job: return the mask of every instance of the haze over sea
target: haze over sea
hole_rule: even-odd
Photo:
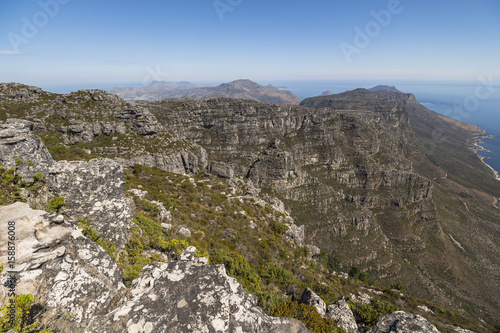
[[[473,82],[424,82],[394,81],[388,82],[360,80],[316,81],[293,80],[283,81],[256,81],[263,85],[271,84],[289,90],[302,99],[319,95],[328,90],[333,93],[338,93],[358,88],[369,88],[381,84],[393,85],[402,92],[414,94],[417,100],[428,108],[434,111],[460,121],[476,125],[485,130],[494,139],[482,139],[482,146],[490,152],[480,151],[479,154],[486,157],[485,162],[500,174],[500,85],[497,81],[488,86],[489,90],[482,88],[478,99],[476,96],[478,87],[482,87],[481,81]],[[82,89],[99,89],[110,90],[114,87],[135,86],[140,86],[142,83],[114,84],[110,83],[105,85],[101,84],[83,86],[81,85],[47,86],[41,87],[49,91],[60,93],[65,93]],[[194,82],[196,83],[222,83],[220,82],[205,82]]]

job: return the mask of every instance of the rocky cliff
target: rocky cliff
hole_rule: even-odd
[[[397,307],[389,307],[384,303],[393,292],[370,291],[368,303],[362,306],[366,294],[350,289],[353,282],[336,270],[351,271],[353,278],[373,279],[388,287],[400,279],[413,294],[450,305],[456,310],[451,325],[467,311],[478,318],[495,318],[496,293],[488,293],[482,284],[495,291],[498,286],[498,250],[494,242],[498,214],[487,200],[497,191],[478,161],[478,181],[472,181],[441,159],[448,156],[472,170],[475,159],[464,153],[474,131],[439,117],[419,105],[409,93],[359,90],[314,101],[314,107],[268,104],[238,99],[178,100],[129,103],[103,91],[85,91],[64,95],[49,94],[35,87],[4,83],[0,90],[2,163],[29,177],[40,171],[46,178],[46,184],[36,195],[22,190],[29,203],[40,209],[52,198],[65,197],[65,204],[53,217],[43,217],[42,226],[60,223],[72,230],[78,226],[107,251],[121,271],[121,280],[133,286],[127,291],[110,291],[109,308],[86,316],[66,307],[48,319],[63,330],[104,327],[108,330],[136,329],[133,325],[151,323],[148,328],[188,330],[183,320],[175,327],[166,322],[184,315],[190,325],[203,325],[193,315],[202,304],[187,294],[184,300],[190,307],[177,307],[182,298],[164,306],[174,311],[161,315],[154,304],[143,304],[151,309],[151,316],[141,314],[144,297],[130,290],[146,288],[136,281],[184,269],[196,280],[198,266],[179,262],[175,253],[191,242],[240,280],[247,291],[251,289],[267,312],[310,319],[307,325],[331,325],[335,311],[332,306],[343,296],[348,296],[360,328],[374,323],[361,323],[365,306],[381,315],[403,308],[440,320],[448,313],[437,306],[401,296],[389,298]],[[257,331],[280,327],[303,329],[298,323],[256,316],[259,312],[251,298],[242,295],[227,276],[215,279],[233,291],[214,300],[222,312],[234,308],[233,298],[243,298],[245,316],[259,320],[261,325],[233,319],[215,322],[216,327]],[[332,309],[324,319],[309,312],[312,306],[296,308],[305,285],[316,291]],[[450,136],[437,141],[425,141],[431,123],[438,124]],[[46,148],[30,130],[39,135],[57,161],[48,156]],[[198,290],[182,281],[178,281],[184,290]],[[424,303],[433,309],[428,312],[416,307]],[[212,275],[212,267],[201,270]],[[334,316],[339,324],[344,315]]]

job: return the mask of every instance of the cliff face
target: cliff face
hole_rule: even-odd
[[[245,176],[261,187],[275,190],[301,219],[312,240],[344,260],[345,265],[369,263],[380,268],[382,275],[399,269],[392,261],[392,245],[403,249],[417,249],[424,246],[422,240],[410,230],[415,225],[419,226],[435,217],[434,207],[431,201],[432,193],[431,181],[413,172],[410,161],[406,158],[408,141],[412,136],[407,113],[400,101],[367,101],[354,98],[339,102],[336,108],[313,109],[297,106],[267,105],[245,100],[236,100],[219,98],[205,101],[164,101],[144,103],[163,125],[204,147],[213,160],[224,161],[240,176]],[[392,232],[393,225],[400,225],[398,232]],[[347,243],[356,248],[355,254]]]

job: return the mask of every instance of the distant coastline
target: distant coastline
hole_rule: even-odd
[[[492,153],[491,151],[485,148],[480,144],[485,143],[479,139],[484,138],[491,138],[491,135],[487,135],[485,131],[484,133],[474,139],[473,144],[472,150],[475,152],[482,162],[485,165],[492,170],[496,179],[496,180],[500,181],[500,174],[492,167],[485,161],[490,158],[479,154],[479,151],[483,151],[488,153]]]

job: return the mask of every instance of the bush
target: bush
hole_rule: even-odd
[[[224,264],[229,275],[238,279],[246,290],[252,293],[255,293],[260,290],[261,278],[258,274],[257,271],[253,265],[249,264],[245,257],[239,254],[238,255],[222,250],[215,250],[210,253],[210,260],[211,264]]]
[[[353,266],[349,272],[349,276],[350,276],[355,279],[362,282],[367,283],[368,279],[368,277],[366,273],[362,272],[361,271],[359,267],[355,266]]]
[[[49,200],[48,205],[48,211],[50,212],[52,211],[59,212],[59,211],[62,207],[66,205],[65,201],[63,196],[59,197],[54,196],[53,198]]]
[[[41,328],[39,324],[34,320],[34,316],[32,312],[32,308],[34,297],[29,294],[20,294],[22,295],[17,295],[12,299],[13,311],[9,306],[10,304],[5,305],[2,309],[2,317],[0,317],[0,332],[4,333],[10,330],[13,330],[19,333],[52,333],[51,331]]]
[[[296,283],[296,279],[294,275],[291,271],[288,270],[283,268],[279,265],[271,262],[272,263],[268,263],[266,272],[265,273],[265,277],[278,283],[279,285],[286,286]]]
[[[359,321],[363,322],[367,330],[372,327],[378,322],[379,318],[379,314],[377,310],[370,304],[365,304],[356,302],[348,301],[348,304],[355,316]]]
[[[273,316],[294,318],[299,320],[303,322],[312,332],[317,333],[338,333],[343,332],[336,325],[333,321],[323,319],[317,311],[315,307],[304,304],[300,304],[292,301],[287,301],[289,302],[277,304],[272,314]]]
[[[278,222],[274,222],[276,223],[272,224],[272,230],[278,234],[283,234],[287,232],[289,228],[286,224]]]

